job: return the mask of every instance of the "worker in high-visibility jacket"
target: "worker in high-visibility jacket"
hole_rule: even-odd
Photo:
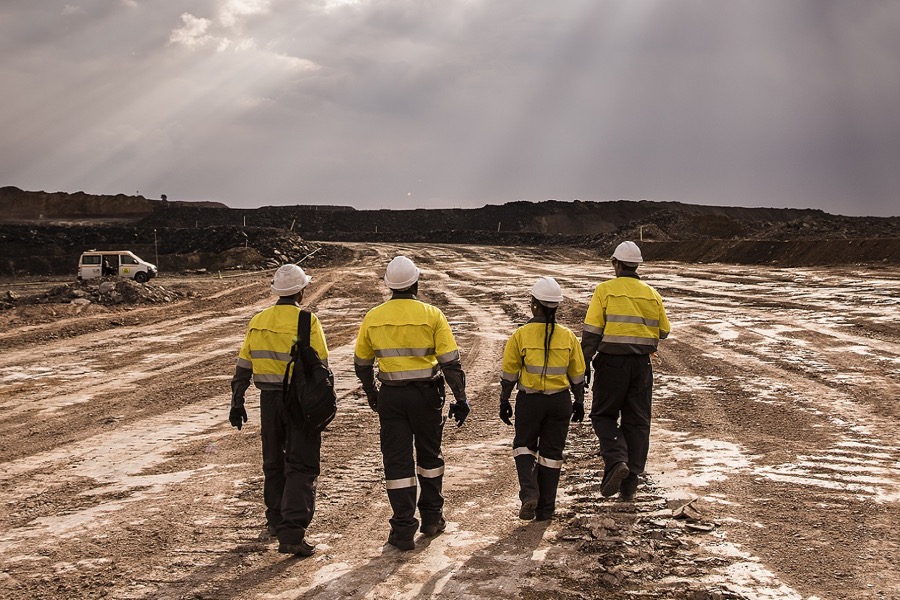
[[[303,556],[313,555],[315,548],[305,541],[305,534],[314,514],[316,481],[320,471],[321,433],[309,433],[289,418],[283,403],[283,380],[287,364],[291,357],[291,349],[298,337],[298,319],[304,290],[312,279],[297,265],[289,264],[278,267],[270,290],[280,298],[275,304],[254,316],[250,321],[247,333],[239,354],[235,374],[232,380],[232,399],[229,421],[238,431],[247,420],[244,397],[251,380],[260,391],[260,420],[264,481],[263,492],[268,533],[279,538],[278,552]],[[322,361],[327,364],[328,350],[322,327],[316,315],[311,314],[310,345]]]
[[[552,277],[542,277],[532,286],[530,308],[534,318],[516,330],[506,344],[502,362],[500,410],[499,416],[507,425],[512,425],[513,410],[510,399],[513,388],[518,387],[515,406],[513,454],[519,481],[520,519],[550,520],[554,512],[569,421],[580,422],[584,417],[584,383],[585,363],[578,339],[572,331],[555,321],[557,309],[563,298],[561,288]]]
[[[355,369],[371,408],[378,413],[387,495],[393,511],[388,543],[401,550],[414,549],[414,536],[419,525],[415,515],[417,503],[417,483],[421,488],[418,505],[422,533],[427,536],[437,535],[445,529],[442,488],[444,464],[441,448],[445,378],[455,398],[449,409],[448,417],[455,419],[459,428],[470,411],[465,392],[465,376],[460,363],[460,353],[446,318],[440,309],[416,299],[420,271],[409,258],[401,255],[394,258],[388,266],[383,280],[393,294],[388,301],[368,311],[361,324],[355,348]],[[376,362],[378,369],[379,390],[374,379]]]
[[[621,500],[633,500],[648,457],[652,398],[652,369],[650,355],[657,351],[658,341],[667,337],[670,331],[670,325],[659,293],[641,280],[636,271],[643,260],[640,249],[632,240],[620,243],[611,258],[616,277],[596,286],[583,325],[582,347],[586,360],[593,358],[594,371],[593,396],[590,418],[599,442],[604,464],[604,477],[601,484],[601,494],[608,497],[619,493]],[[589,366],[585,374],[589,381],[591,371]]]

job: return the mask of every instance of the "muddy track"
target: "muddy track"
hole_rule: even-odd
[[[559,319],[578,333],[594,284],[610,276],[608,264],[581,250],[361,244],[350,265],[316,270],[307,300],[324,324],[338,387],[340,413],[325,435],[317,512],[308,536],[320,552],[304,561],[280,555],[264,533],[256,392],[248,393],[249,422],[241,433],[227,426],[229,381],[248,319],[271,302],[266,274],[230,282],[203,278],[176,282],[194,295],[171,305],[83,314],[36,315],[4,330],[0,360],[0,503],[0,596],[15,598],[419,598],[617,598],[621,597],[774,598],[892,598],[900,585],[900,544],[895,525],[900,519],[900,427],[896,399],[900,394],[900,344],[896,344],[899,270],[797,270],[674,264],[647,265],[644,277],[664,294],[674,330],[656,362],[654,430],[646,483],[635,504],[601,499],[596,440],[588,423],[571,426],[558,515],[550,524],[519,522],[511,448],[512,430],[496,419],[500,354],[511,331],[527,319],[527,290],[538,275],[555,275],[567,293]],[[352,371],[353,342],[364,312],[386,297],[378,273],[395,253],[407,253],[423,267],[421,297],[444,310],[461,347],[473,412],[465,428],[445,427],[447,532],[406,554],[385,545],[389,509],[383,487],[376,415],[369,410]],[[694,498],[702,514],[695,524],[672,518],[672,508]]]

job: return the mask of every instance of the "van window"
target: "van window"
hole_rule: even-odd
[[[136,260],[132,257],[128,255],[121,255],[120,258],[121,260],[121,264],[135,265],[138,264],[137,260]]]
[[[97,255],[86,255],[82,257],[82,264],[89,265],[101,265],[101,256]]]

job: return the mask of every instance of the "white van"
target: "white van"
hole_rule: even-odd
[[[140,283],[144,283],[158,274],[157,266],[143,260],[129,251],[91,251],[82,252],[78,267],[78,279],[81,280],[104,276],[119,276],[125,278],[131,278]]]

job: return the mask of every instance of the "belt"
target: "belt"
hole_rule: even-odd
[[[432,380],[395,381],[382,381],[381,384],[390,387],[405,387],[410,386],[426,388],[430,388],[434,387],[439,388],[444,386],[444,377],[439,377]]]

